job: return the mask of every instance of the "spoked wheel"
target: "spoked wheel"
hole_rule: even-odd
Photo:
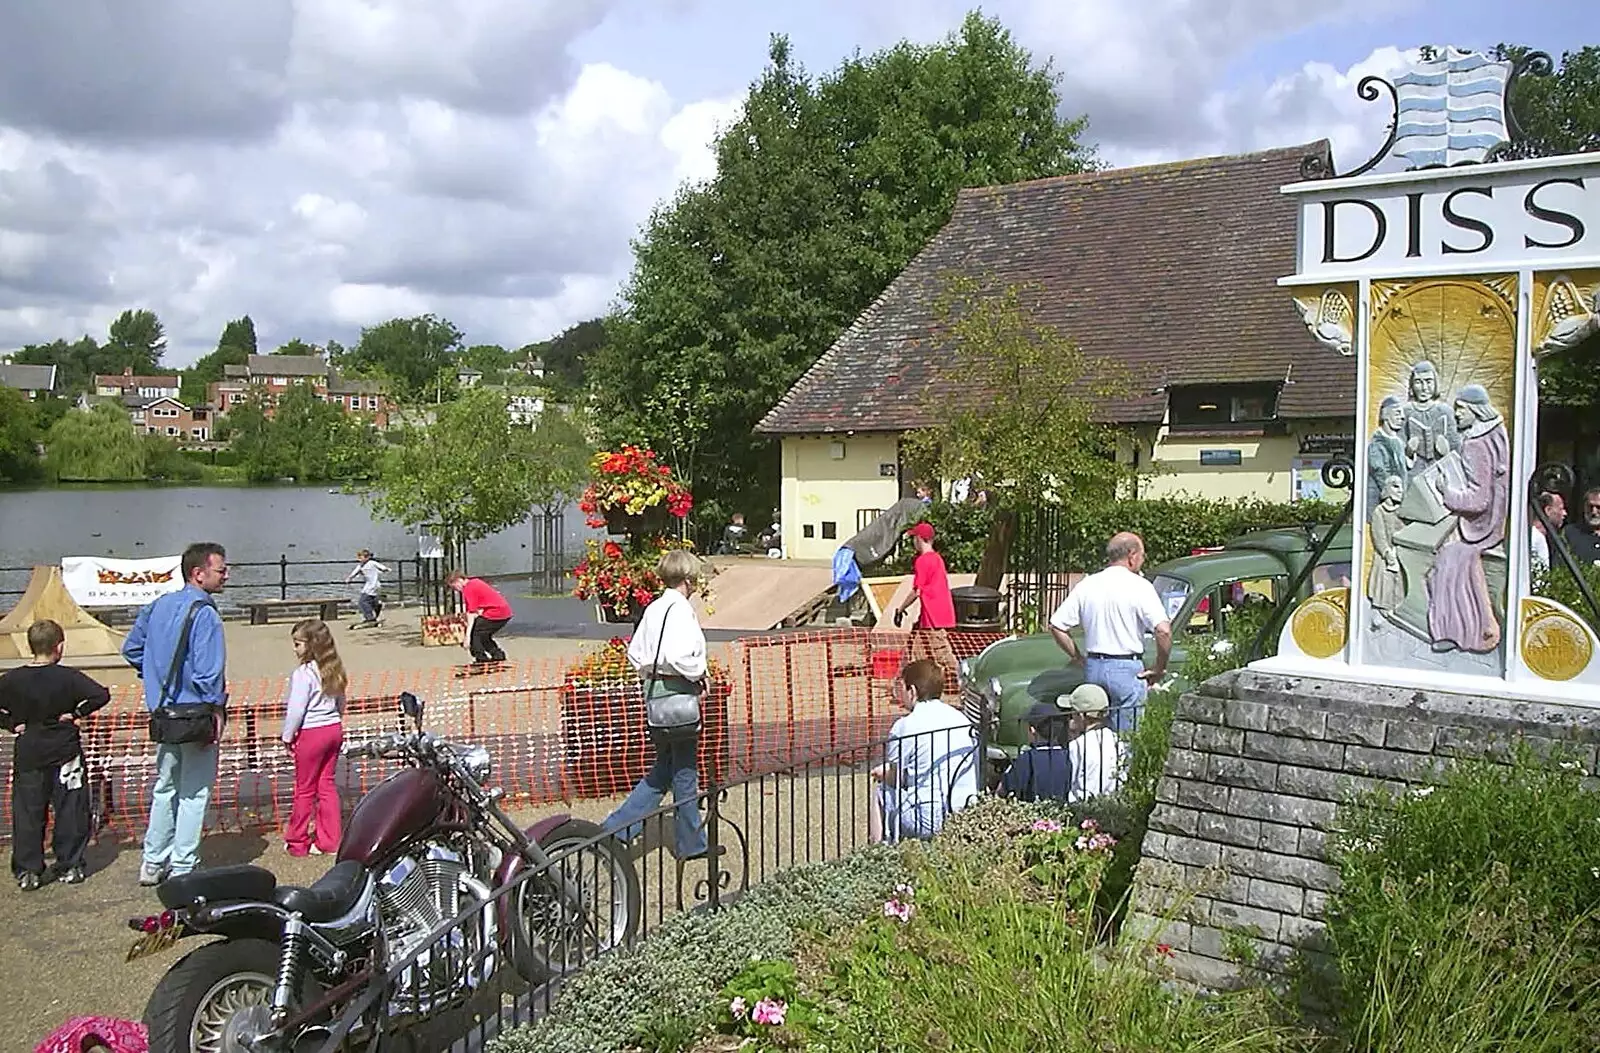
[[[278,945],[259,939],[217,942],[198,948],[179,961],[160,981],[146,1007],[144,1017],[152,1053],[251,1053],[246,1041],[270,1029],[270,1001],[278,960]]]
[[[560,824],[539,845],[554,861],[543,873],[524,880],[512,895],[511,956],[516,971],[526,982],[537,983],[573,972],[600,955],[630,942],[638,931],[641,897],[638,876],[621,843],[611,837],[601,837],[602,827],[584,820],[572,819]]]

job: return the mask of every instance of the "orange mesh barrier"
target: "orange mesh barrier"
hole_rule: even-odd
[[[637,681],[577,682],[567,675],[571,660],[513,662],[499,671],[458,679],[452,667],[353,673],[344,720],[347,741],[400,728],[396,696],[409,690],[426,702],[426,728],[447,739],[487,745],[494,762],[493,780],[515,804],[535,804],[624,793],[644,774],[652,760]],[[713,649],[728,671],[704,699],[700,755],[702,780],[724,781],[783,768],[813,756],[857,747],[885,734],[896,717],[887,683],[911,658],[932,657],[946,665],[947,689],[957,690],[955,661],[975,654],[1005,634],[832,629],[745,638]],[[220,745],[219,770],[206,823],[208,831],[279,830],[287,819],[293,788],[293,761],[280,739],[286,678],[230,682],[229,720]],[[81,725],[91,787],[112,836],[142,836],[156,764],[140,687],[114,689],[112,705]],[[392,762],[340,758],[336,778],[347,807],[393,770]],[[0,840],[11,838],[10,793],[0,803]],[[0,761],[9,784],[10,751]]]

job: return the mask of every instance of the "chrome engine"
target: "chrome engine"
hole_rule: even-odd
[[[403,972],[391,998],[389,1012],[399,1015],[434,1013],[453,1000],[465,995],[491,976],[496,966],[494,951],[498,936],[494,909],[487,906],[477,914],[477,924],[463,924],[446,932],[441,928],[474,902],[487,904],[492,892],[487,884],[474,875],[467,859],[447,845],[431,843],[419,857],[402,856],[378,879],[377,890],[384,946],[383,964],[386,969],[415,955],[413,964]]]

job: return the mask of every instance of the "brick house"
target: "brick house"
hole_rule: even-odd
[[[123,398],[123,403],[137,429],[149,434],[161,435],[181,444],[210,441],[215,415],[211,407],[203,405],[190,407],[172,395],[155,398],[143,398],[136,395]]]
[[[167,398],[179,398],[183,375],[135,376],[130,366],[121,375],[95,375],[93,395],[103,398],[120,398],[137,397],[146,399]]]
[[[931,422],[933,384],[945,362],[938,334],[940,301],[953,274],[1024,291],[1034,318],[1073,340],[1086,355],[1120,362],[1134,381],[1130,395],[1100,405],[1098,417],[1127,429],[1123,458],[1154,472],[1140,486],[1141,495],[1189,494],[1232,500],[1255,498],[1283,501],[1320,495],[1320,468],[1328,454],[1354,445],[1355,360],[1330,353],[1313,339],[1277,278],[1296,269],[1295,205],[1279,189],[1299,179],[1303,158],[1331,155],[1328,142],[1261,152],[1078,174],[959,192],[950,220],[756,427],[781,440],[784,547],[793,558],[826,558],[874,514],[907,494],[913,482],[902,469],[900,437]]]
[[[245,364],[224,366],[224,379],[208,386],[209,399],[221,415],[259,395],[269,418],[283,394],[294,384],[308,383],[317,397],[339,406],[349,412],[358,412],[371,417],[377,428],[387,427],[392,406],[376,381],[342,377],[322,356],[250,355]]]

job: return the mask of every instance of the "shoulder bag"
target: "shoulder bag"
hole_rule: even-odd
[[[211,745],[216,741],[218,732],[216,716],[219,710],[213,703],[168,704],[168,697],[175,697],[174,688],[188,655],[192,626],[199,607],[212,605],[206,600],[192,601],[185,617],[173,658],[156,707],[150,714],[149,733],[151,741],[159,744],[176,745],[186,744]]]
[[[661,678],[659,664],[670,607],[665,613],[655,659],[644,690],[647,726],[653,731],[667,735],[682,734],[696,730],[701,720],[699,694],[704,685],[676,677]],[[682,680],[682,684],[666,682]]]

